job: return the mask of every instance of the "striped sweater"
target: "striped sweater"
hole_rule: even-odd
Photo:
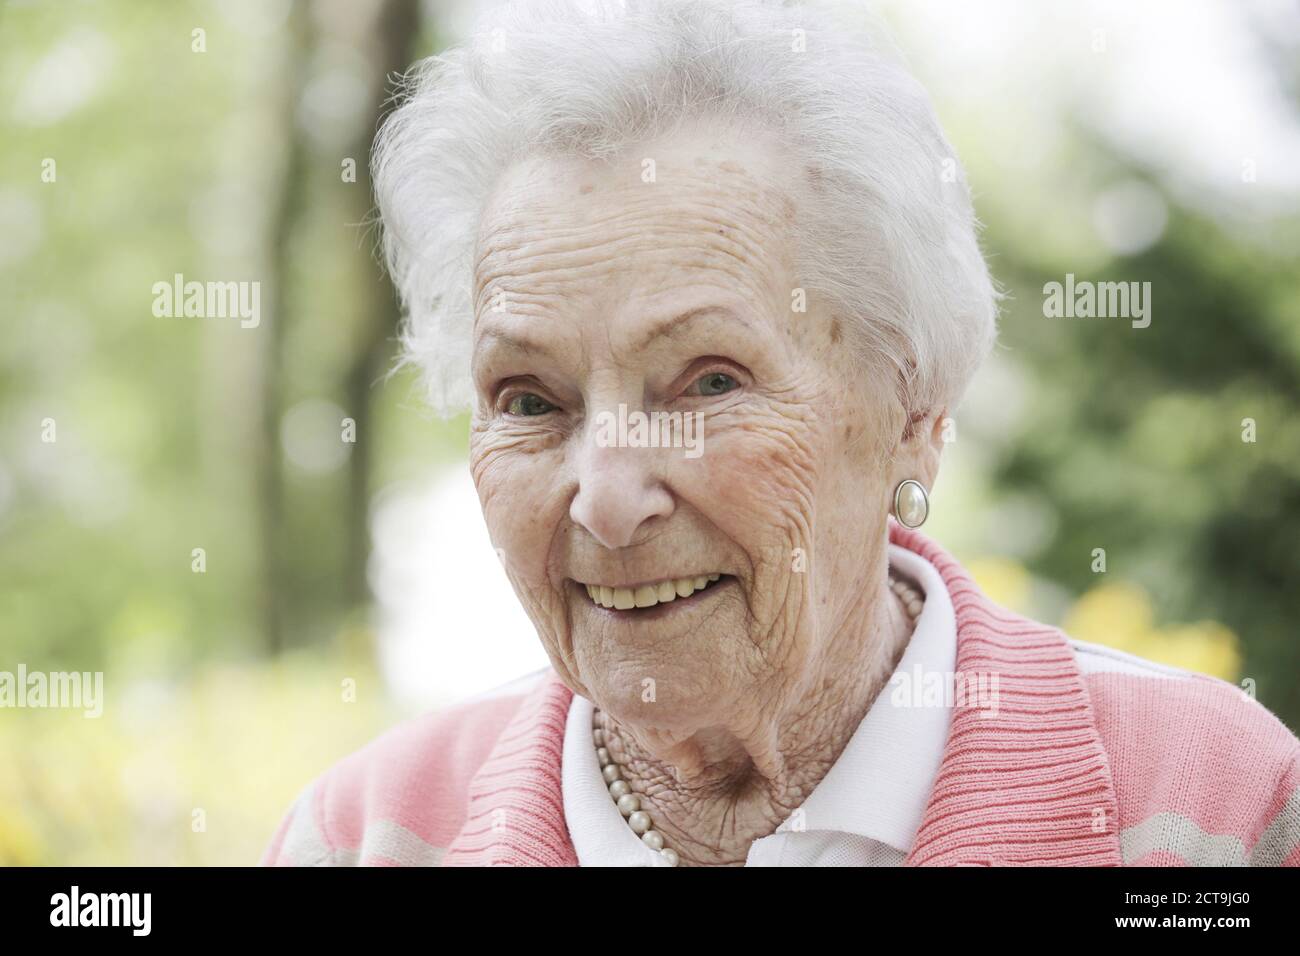
[[[1015,615],[989,601],[953,559],[927,537],[891,523],[891,540],[932,562],[950,591],[957,621],[957,671],[996,687],[996,707],[972,697],[955,705],[943,760],[906,865],[1300,865],[1300,741],[1270,712],[1231,683],[1155,664],[1120,652],[1072,641],[1058,630]],[[265,865],[578,865],[563,813],[561,786],[562,742],[572,692],[548,669],[440,712],[405,722],[331,768],[302,791],[274,834],[261,862]]]

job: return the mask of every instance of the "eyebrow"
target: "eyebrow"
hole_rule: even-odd
[[[646,332],[634,345],[635,350],[643,348],[656,338],[663,336],[672,336],[684,331],[685,327],[701,317],[712,315],[719,315],[744,325],[752,331],[754,327],[748,319],[728,307],[719,305],[706,305],[691,309],[670,318],[653,323]]]
[[[670,337],[680,334],[685,328],[699,319],[711,315],[719,315],[739,323],[752,331],[755,327],[746,317],[725,306],[712,304],[694,308],[670,317],[653,322],[632,345],[632,351],[642,350],[656,339],[662,337]],[[552,344],[530,335],[521,335],[513,331],[488,326],[480,334],[484,339],[524,355],[551,354]]]

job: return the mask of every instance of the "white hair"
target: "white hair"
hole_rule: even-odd
[[[486,11],[465,43],[415,64],[401,81],[400,102],[378,133],[371,164],[388,268],[402,300],[404,359],[421,367],[431,406],[446,415],[471,404],[472,262],[479,217],[502,170],[524,155],[559,152],[606,160],[691,118],[765,125],[804,169],[806,189],[796,204],[796,274],[812,296],[821,293],[846,317],[845,335],[861,357],[880,357],[899,373],[900,396],[911,413],[954,405],[994,342],[998,294],[989,278],[963,173],[924,90],[879,38],[879,30],[847,26],[821,7],[749,0],[523,0]]]

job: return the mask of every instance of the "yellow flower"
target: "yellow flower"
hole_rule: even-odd
[[[1028,613],[1031,576],[1023,566],[1012,560],[1003,558],[987,557],[968,561],[965,566],[982,591],[994,602],[1018,613]]]
[[[1141,588],[1129,583],[1117,582],[1104,584],[1090,590],[1080,598],[1066,615],[1062,627],[1071,637],[1115,648],[1146,659],[1210,675],[1232,682],[1238,679],[1242,665],[1238,638],[1231,630],[1217,622],[1209,621],[1158,628],[1155,624],[1153,610],[1147,593]]]

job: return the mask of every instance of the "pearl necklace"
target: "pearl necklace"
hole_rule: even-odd
[[[605,745],[605,733],[599,722],[600,711],[593,708],[593,737],[604,781],[614,802],[632,830],[648,848],[657,851],[666,866],[678,866],[680,856],[672,849],[666,846],[662,833],[654,828],[650,815],[642,809],[639,796],[632,792],[629,783],[622,778],[622,772]],[[889,587],[903,605],[913,627],[924,605],[924,595],[916,588],[891,574],[889,578]]]

